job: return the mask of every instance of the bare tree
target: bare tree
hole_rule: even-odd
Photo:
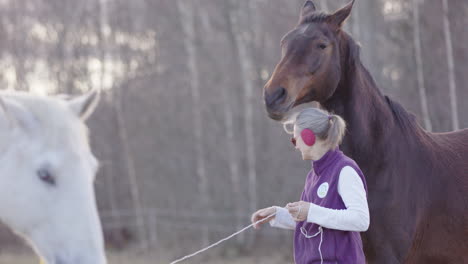
[[[132,153],[129,142],[128,129],[124,115],[123,108],[123,98],[122,89],[126,88],[129,83],[128,81],[120,84],[112,89],[112,108],[115,115],[117,126],[117,132],[122,151],[122,157],[124,162],[124,166],[128,179],[132,204],[136,223],[136,229],[141,249],[146,250],[149,248],[148,239],[146,231],[146,225],[145,216],[142,204],[142,197],[139,185],[140,181],[137,176],[135,165],[134,156]],[[100,0],[100,34],[103,41],[101,55],[101,73],[100,80],[103,85],[103,79],[106,72],[106,59],[110,60],[112,56],[106,52],[106,40],[105,33],[106,29],[109,25],[109,18],[107,8],[107,4],[105,0]]]
[[[360,6],[364,3],[360,2],[356,2],[358,3],[355,3],[353,9],[354,13],[351,19],[352,19],[352,21],[351,30],[355,39],[359,40],[361,36],[360,22],[359,18],[360,12]]]
[[[21,35],[15,35],[12,37],[11,50],[15,58],[14,60],[15,70],[15,90],[28,90],[31,88],[27,86],[27,76],[28,70],[26,65],[27,61],[27,54],[25,54],[25,50],[26,46],[22,39]],[[24,14],[24,7],[25,3],[16,1],[12,3],[12,10],[11,15],[15,24],[19,32],[24,32],[26,28],[25,22],[22,18]]]
[[[238,148],[239,144],[236,143],[234,137],[234,125],[233,119],[234,115],[230,101],[232,101],[228,89],[224,88],[223,91],[223,98],[225,103],[224,107],[224,119],[227,137],[227,143],[229,151],[229,166],[230,176],[234,196],[233,198],[235,206],[235,218],[236,228],[240,228],[242,225],[242,220],[241,216],[242,212],[242,202],[240,199],[241,191],[240,172],[238,154],[240,152]],[[225,1],[223,7],[223,9],[227,25],[226,29],[230,43],[230,47],[233,49],[234,55],[237,52],[235,36],[235,12],[232,1]],[[240,237],[241,241],[244,237]]]
[[[322,0],[321,3],[322,9],[326,12],[331,12],[330,8],[329,7],[328,1],[325,0],[325,1]]]
[[[248,189],[250,199],[249,204],[249,209],[252,213],[257,208],[256,185],[257,178],[256,171],[256,161],[254,145],[253,120],[253,109],[254,97],[253,99],[254,84],[253,80],[255,72],[252,59],[251,50],[252,42],[254,38],[251,24],[251,13],[255,14],[256,7],[255,3],[252,1],[246,3],[249,8],[233,8],[230,14],[234,35],[235,44],[239,58],[239,66],[241,70],[241,77],[244,95],[243,101],[244,105],[244,130],[246,145],[247,171],[248,177]]]
[[[198,188],[201,198],[201,202],[202,206],[205,210],[209,210],[209,204],[208,181],[206,173],[205,163],[204,146],[202,140],[203,132],[201,110],[200,87],[200,81],[197,58],[197,51],[196,47],[197,43],[195,30],[196,6],[186,1],[180,0],[176,2],[179,11],[184,34],[183,42],[188,55],[188,66],[190,77],[189,85],[191,90],[191,99],[192,97],[194,107],[193,112],[193,122],[195,138],[195,147],[197,164],[196,173],[199,180]],[[202,234],[202,240],[204,244],[208,244],[208,230],[204,227]]]
[[[446,55],[447,57],[448,68],[449,80],[449,88],[451,111],[452,124],[452,128],[455,130],[459,129],[459,122],[457,104],[456,84],[455,77],[453,53],[451,32],[450,25],[448,10],[448,0],[442,0],[443,8],[443,12],[444,34],[447,53]]]
[[[421,49],[420,31],[419,12],[419,5],[418,0],[412,0],[413,8],[413,24],[414,30],[413,37],[414,44],[416,64],[417,77],[417,81],[421,103],[422,112],[422,116],[424,123],[425,128],[430,131],[432,130],[432,126],[429,114],[427,99],[426,91],[424,83],[423,65]]]
[[[99,0],[98,9],[99,7],[99,19],[98,17],[99,28],[98,33],[100,49],[99,52],[99,56],[101,63],[99,84],[101,92],[101,94],[104,90],[104,77],[107,72],[106,63],[104,63],[108,57],[107,49],[108,41],[105,33],[106,29],[109,25],[108,17],[107,2],[104,0]],[[103,175],[105,182],[107,190],[107,199],[109,203],[109,211],[112,218],[113,222],[120,226],[124,224],[118,211],[119,207],[118,206],[116,197],[115,192],[116,187],[114,184],[114,178],[116,174],[112,173],[116,165],[110,160],[106,162]],[[114,242],[120,243],[123,242],[121,236],[120,232],[116,232],[112,234]]]
[[[112,101],[113,103],[115,114],[117,122],[118,131],[117,131],[123,151],[122,154],[124,159],[127,175],[129,180],[131,197],[137,225],[138,235],[141,245],[142,249],[148,249],[148,245],[145,228],[146,228],[143,207],[142,207],[140,190],[139,185],[139,181],[136,174],[133,156],[130,149],[127,128],[124,117],[122,107],[122,102],[121,87],[117,87],[113,89],[113,94],[114,96]]]

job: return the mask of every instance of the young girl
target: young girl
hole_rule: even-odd
[[[252,223],[263,220],[254,227],[259,228],[261,224],[269,221],[271,226],[288,229],[295,229],[294,238],[294,259],[296,264],[329,263],[340,263],[365,264],[365,258],[362,248],[362,242],[359,232],[367,231],[369,224],[369,213],[366,195],[366,184],[364,176],[355,162],[340,151],[338,146],[344,136],[345,124],[342,118],[336,115],[332,115],[322,110],[315,108],[307,108],[301,112],[287,124],[293,124],[293,131],[289,131],[286,124],[285,129],[288,133],[293,134],[292,143],[301,153],[304,160],[312,160],[312,168],[307,176],[300,201],[288,204],[285,208],[274,206],[259,210],[252,215]]]

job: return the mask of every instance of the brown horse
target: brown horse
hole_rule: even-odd
[[[468,263],[468,129],[447,133],[429,133],[418,125],[413,115],[409,113],[399,104],[380,92],[369,73],[360,61],[359,47],[351,37],[341,29],[344,21],[350,14],[354,1],[332,14],[319,13],[311,1],[307,1],[302,9],[298,25],[281,39],[282,57],[264,89],[264,99],[269,117],[281,121],[296,106],[306,102],[317,101],[326,109],[342,116],[347,122],[348,130],[341,148],[349,156],[356,160],[366,176],[369,190],[368,196],[371,215],[370,229],[363,234],[364,248],[368,263]]]

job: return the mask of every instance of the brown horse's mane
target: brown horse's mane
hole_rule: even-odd
[[[315,12],[311,14],[303,17],[301,19],[299,22],[299,24],[304,24],[316,22],[324,22],[329,16],[330,15],[323,12]]]
[[[403,134],[407,138],[415,140],[413,143],[418,143],[427,150],[431,150],[427,153],[426,158],[427,162],[439,160],[441,162],[437,154],[436,148],[443,149],[444,146],[437,143],[431,135],[431,134],[420,127],[418,123],[414,114],[408,111],[399,103],[393,100],[387,96],[384,96],[386,100],[388,106],[393,114],[393,119],[397,127]],[[445,160],[445,154],[440,157]],[[420,153],[425,153],[422,148]]]
[[[388,105],[392,111],[393,115],[395,118],[396,122],[402,130],[409,131],[415,130],[417,125],[416,117],[411,113],[407,111],[397,102],[393,100],[387,96],[385,96]]]
[[[354,81],[352,76],[358,75],[363,77],[361,79],[362,84],[354,84],[357,85],[365,85],[366,93],[370,93],[369,97],[373,96],[383,100],[374,101],[372,106],[379,108],[387,108],[391,111],[385,111],[386,114],[391,114],[396,125],[404,132],[408,133],[421,132],[422,128],[420,127],[414,114],[408,111],[399,103],[388,96],[383,94],[371,75],[361,61],[360,56],[361,47],[350,35],[344,32],[342,32],[341,42],[346,42],[341,44],[341,52],[346,54],[342,64],[345,70],[342,77],[344,81],[339,85],[345,85],[344,82]]]
[[[371,75],[363,64],[360,58],[360,45],[346,32],[343,31],[339,33],[341,54],[346,54],[342,59],[342,65],[343,69],[342,80],[339,86],[345,86],[345,90],[350,89],[353,84],[355,86],[351,89],[363,89],[360,102],[366,101],[370,102],[368,112],[359,114],[370,120],[374,120],[381,129],[386,128],[382,132],[383,136],[379,139],[384,140],[383,145],[387,147],[397,131],[401,136],[401,140],[407,141],[407,144],[398,144],[403,148],[413,147],[413,155],[420,155],[427,165],[438,164],[445,166],[451,163],[455,159],[459,159],[460,155],[453,147],[455,145],[462,147],[461,150],[468,149],[468,142],[466,142],[466,137],[468,133],[467,129],[458,132],[440,133],[434,133],[424,130],[419,124],[415,115],[407,110],[399,103],[388,96],[383,94]],[[338,97],[345,97],[350,96],[342,91],[337,91]],[[317,16],[311,16],[307,19],[321,19],[322,13]],[[387,123],[391,120],[391,124]]]

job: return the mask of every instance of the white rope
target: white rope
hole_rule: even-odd
[[[299,208],[298,212],[296,216],[296,218],[298,218],[301,212],[302,208],[302,206],[299,206]]]
[[[320,256],[321,260],[321,264],[323,264],[323,258],[321,250],[321,246],[323,239],[323,230],[321,226],[319,226],[318,231],[318,232],[313,235],[308,235],[307,232],[303,226],[300,229],[301,233],[307,238],[312,238],[320,234],[320,241],[318,249]]]
[[[249,225],[227,237],[220,240],[219,241],[204,248],[189,255],[187,255],[170,263],[171,264],[175,264],[199,254],[211,248],[216,246],[225,241],[239,234],[253,226],[259,223],[266,221],[276,214],[276,212],[263,219],[253,223]]]

